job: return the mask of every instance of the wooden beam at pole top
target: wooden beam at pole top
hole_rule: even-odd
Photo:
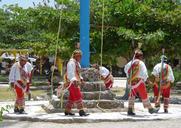
[[[80,49],[81,49],[83,53],[81,62],[81,66],[84,68],[85,68],[89,67],[90,63],[90,41],[89,37],[90,33],[90,0],[80,0]]]

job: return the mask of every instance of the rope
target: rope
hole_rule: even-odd
[[[101,61],[100,65],[102,66],[102,60],[103,56],[102,58],[103,50],[104,36],[104,0],[103,0],[102,9],[102,21],[101,34],[101,51],[100,58],[101,56]],[[105,112],[105,110],[99,106],[100,101],[101,97],[101,86],[98,87],[100,87],[99,90],[99,97],[96,107],[97,105],[97,108],[104,112]],[[101,77],[101,76],[100,75],[100,77]]]
[[[131,91],[131,95],[130,96],[132,96],[132,88],[128,86],[131,85],[131,81],[132,83],[131,79],[129,84],[128,82],[128,78],[127,77],[126,88],[125,93],[122,98],[124,100],[128,100],[129,99],[129,94]],[[128,77],[131,78],[133,73],[132,68],[133,62],[135,58],[135,52],[131,61],[131,65],[130,68],[131,66],[131,71]],[[134,90],[133,89],[133,91],[134,91]]]
[[[61,89],[60,103],[60,108],[63,109],[63,103],[64,99],[62,98],[64,98],[64,94],[67,92],[71,85],[71,83],[69,83],[69,86],[65,88],[64,87],[63,85]]]
[[[103,4],[102,7],[103,5],[102,10],[102,21],[101,34],[101,64],[100,64],[102,67],[102,60],[103,56],[102,58],[103,51],[103,47],[104,39],[104,0],[103,0]]]
[[[131,71],[129,77],[130,78],[130,86],[132,86],[132,75],[133,75],[133,69],[132,69],[133,62],[135,60],[135,52],[131,62],[131,66],[130,67],[131,68]],[[131,90],[131,97],[133,96],[132,93],[133,90],[132,90],[132,87],[130,87],[128,93],[130,93]],[[126,85],[129,86],[129,85]],[[128,81],[128,80],[127,80]],[[129,84],[129,83],[128,83]]]
[[[55,54],[54,59],[55,57],[54,61],[53,70],[51,76],[51,98],[53,95],[53,82],[54,68],[55,70],[57,56],[58,48],[59,37],[61,28],[62,19],[62,15],[63,9],[61,9],[60,14],[59,24],[58,28],[57,37],[56,45]],[[63,5],[63,0],[61,1],[61,5]]]
[[[165,50],[163,47],[162,52],[161,62],[161,66],[160,79],[160,83],[158,87],[158,93],[159,91],[158,96],[158,97],[156,102],[159,103],[160,102],[161,88],[162,80],[163,82],[162,76],[164,64],[164,57],[163,59]]]

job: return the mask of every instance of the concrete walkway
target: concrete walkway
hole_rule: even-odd
[[[49,114],[44,111],[41,106],[42,105],[47,105],[50,103],[47,101],[27,101],[26,103],[26,107],[25,112],[26,110],[27,114],[15,114],[13,113],[13,109],[10,110],[9,113],[4,113],[4,119],[20,120],[27,121],[36,121],[34,122],[40,121],[47,122],[66,123],[87,123],[104,122],[108,122],[127,121],[136,121],[155,120],[162,120],[177,119],[181,119],[181,105],[170,105],[169,113],[167,114],[163,113],[163,108],[161,108],[160,112],[156,114],[149,114],[146,109],[144,109],[142,104],[141,103],[137,103],[135,104],[135,108],[136,116],[127,116],[127,113],[125,112],[116,112],[90,113],[90,115],[86,117],[81,117],[76,113],[77,114],[73,117],[69,116],[64,116],[64,113],[53,113]],[[13,105],[13,102],[0,102],[0,105],[1,107],[7,105]],[[127,102],[126,101],[125,106],[127,106]]]
[[[114,77],[114,82],[113,87],[119,87],[126,88],[126,80],[127,82],[126,77]]]

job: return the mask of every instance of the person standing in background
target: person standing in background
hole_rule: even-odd
[[[21,114],[25,113],[25,109],[24,111],[25,105],[25,99],[24,94],[26,91],[27,83],[28,85],[29,81],[27,70],[25,65],[27,62],[28,58],[25,56],[21,55],[19,58],[19,61],[13,64],[13,66],[11,68],[9,76],[9,81],[10,85],[14,88],[16,95],[16,99],[14,107],[14,111],[15,113],[19,113]]]
[[[25,67],[28,77],[29,81],[28,79],[29,83],[28,81],[26,89],[25,91],[28,96],[28,100],[31,100],[31,94],[30,87],[32,84],[32,79],[33,71],[33,67],[31,63],[27,61],[25,65]],[[28,58],[28,57],[27,56],[27,58]]]
[[[162,63],[159,63],[153,68],[152,75],[154,78],[153,82],[154,86],[153,85],[154,99],[155,107],[160,108],[160,96],[164,97],[163,98],[164,110],[165,113],[168,113],[169,101],[170,95],[170,91],[171,87],[174,83],[174,77],[172,69],[170,65],[168,64],[167,63],[167,57],[163,55],[162,54],[161,59],[163,59],[163,66],[162,68]],[[159,86],[160,84],[160,88],[159,90]]]

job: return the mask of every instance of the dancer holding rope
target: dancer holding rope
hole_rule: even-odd
[[[128,106],[128,110],[127,114],[130,115],[135,115],[134,110],[134,106],[135,98],[138,94],[142,101],[143,105],[146,109],[147,107],[150,114],[159,112],[158,111],[158,110],[152,107],[150,101],[149,101],[145,85],[145,83],[147,80],[148,76],[147,69],[143,61],[142,62],[143,56],[143,54],[141,50],[136,50],[132,61],[125,65],[125,69],[124,70],[127,76],[129,88],[130,88],[129,97]]]
[[[68,101],[65,107],[65,115],[72,115],[70,116],[76,115],[70,111],[75,103],[77,105],[77,109],[79,109],[79,115],[82,116],[86,116],[90,115],[88,114],[84,111],[83,101],[82,100],[82,95],[80,89],[80,87],[83,83],[83,79],[80,74],[80,68],[81,70],[80,63],[79,63],[81,59],[82,53],[80,50],[75,50],[72,55],[72,57],[69,61],[67,65],[67,67],[65,77],[65,83],[64,85],[67,90],[68,88],[69,94],[69,96]]]

